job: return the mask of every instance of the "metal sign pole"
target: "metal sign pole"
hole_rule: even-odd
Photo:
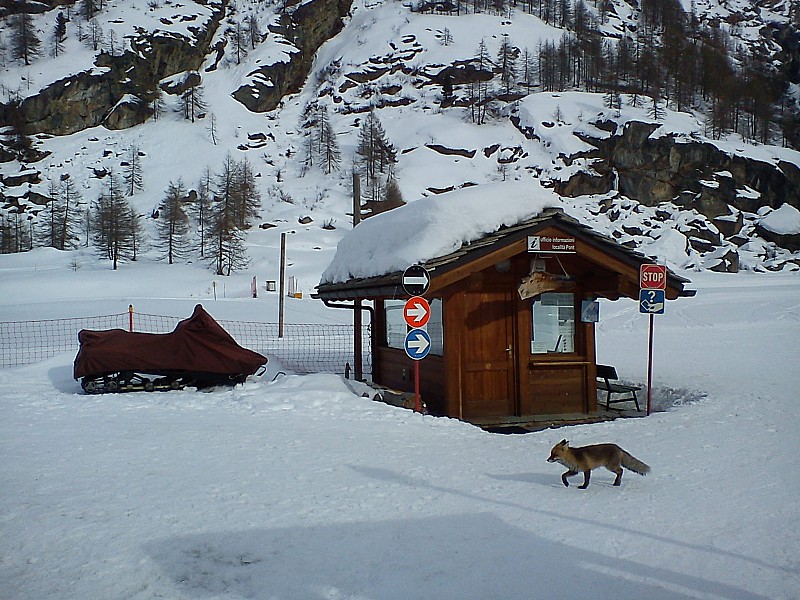
[[[647,392],[647,402],[646,415],[650,416],[651,412],[652,396],[652,382],[653,360],[653,341],[654,319],[654,314],[650,312],[649,319],[649,329],[648,352],[648,369]]]
[[[415,392],[415,411],[422,414],[422,407],[420,391],[420,368],[419,370],[420,361],[416,360],[414,363]]]
[[[280,272],[279,295],[279,318],[278,337],[283,339],[284,327],[285,293],[285,274],[286,252],[286,234],[284,231],[281,235],[280,260]]]
[[[357,381],[363,381],[363,361],[362,324],[362,302],[361,298],[356,298],[353,302],[354,361],[354,376]],[[360,176],[357,173],[353,172],[353,229],[361,222]]]

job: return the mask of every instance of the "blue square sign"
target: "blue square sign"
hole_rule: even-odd
[[[651,314],[664,314],[665,304],[665,290],[641,289],[640,292],[639,299],[640,313]]]

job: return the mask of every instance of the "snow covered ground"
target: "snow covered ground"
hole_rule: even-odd
[[[71,376],[72,352],[40,364],[0,369],[0,597],[16,600],[69,599],[316,599],[659,598],[794,599],[800,595],[799,429],[800,425],[800,277],[796,274],[741,274],[688,273],[698,296],[668,303],[666,315],[656,317],[654,400],[665,410],[648,417],[520,435],[491,434],[455,420],[425,416],[358,397],[339,376],[326,374],[253,380],[235,389],[85,396]],[[227,280],[229,295],[214,302],[208,294],[209,272],[198,266],[129,265],[119,273],[88,266],[73,272],[58,252],[0,256],[0,321],[108,313],[134,300],[155,314],[186,314],[198,300],[218,319],[273,320],[275,295],[246,300],[247,276]],[[614,441],[653,467],[647,478],[626,471],[621,488],[612,488],[613,474],[598,470],[586,491],[561,486],[562,467],[545,462],[551,446],[565,436],[575,445]],[[598,333],[598,361],[616,365],[623,379],[645,382],[647,323],[632,301],[603,302]],[[343,318],[304,298],[287,304],[299,321]]]

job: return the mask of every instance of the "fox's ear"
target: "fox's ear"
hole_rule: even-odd
[[[568,441],[566,439],[562,439],[562,441],[558,444],[560,445],[568,446]]]

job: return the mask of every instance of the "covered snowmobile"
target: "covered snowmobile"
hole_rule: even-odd
[[[187,385],[200,388],[218,385],[232,385],[243,382],[247,376],[255,373],[268,359],[260,354],[242,347],[198,304],[191,317],[180,322],[172,333],[160,334],[130,332],[120,329],[102,330],[81,330],[78,335],[80,347],[74,363],[74,379],[80,379],[84,392],[93,393],[179,389]]]

